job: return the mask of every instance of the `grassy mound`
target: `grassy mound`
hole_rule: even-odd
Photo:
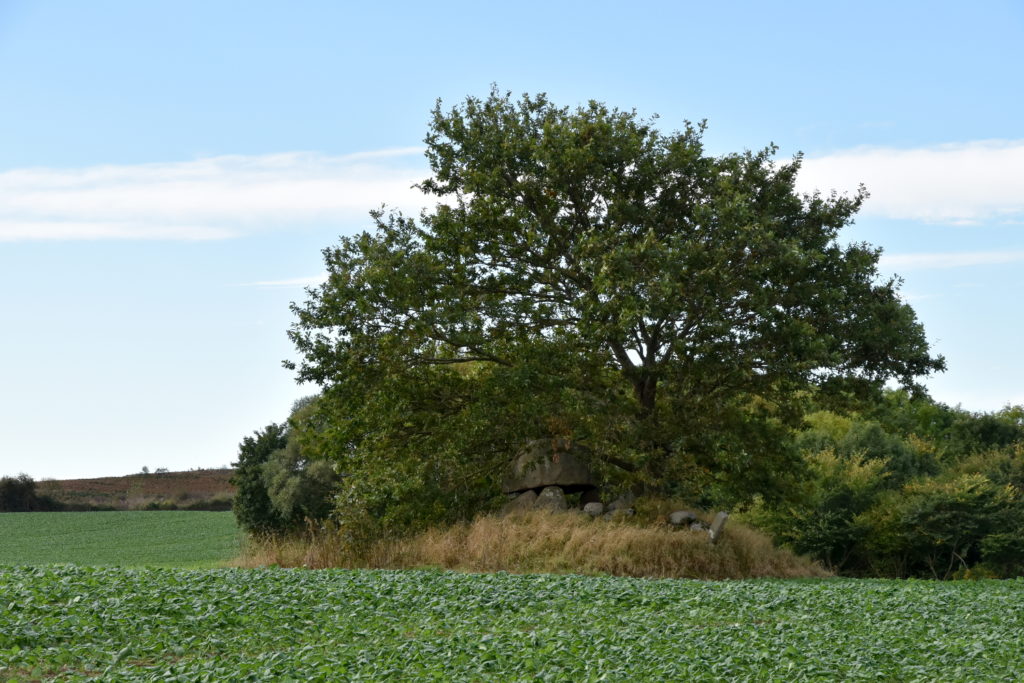
[[[469,572],[566,573],[665,578],[732,579],[769,577],[784,578],[828,576],[820,566],[773,545],[768,537],[740,524],[730,523],[719,543],[711,545],[706,532],[674,529],[661,522],[645,522],[644,517],[614,521],[596,520],[579,513],[553,514],[537,511],[503,517],[485,516],[444,529],[433,529],[406,539],[381,541],[359,556],[347,553],[336,531],[315,531],[300,537],[251,540],[238,563],[242,566],[304,566],[312,568],[336,567],[398,569],[436,567]]]

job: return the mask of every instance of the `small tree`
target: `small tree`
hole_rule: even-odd
[[[329,516],[340,479],[332,465],[321,457],[317,448],[321,427],[315,411],[320,397],[308,396],[295,401],[287,423],[272,424],[244,439],[239,448],[239,459],[231,482],[238,486],[233,507],[240,524],[249,532],[272,533],[294,529],[308,519],[319,520]]]
[[[298,438],[290,438],[286,446],[274,453],[263,467],[263,480],[271,505],[285,526],[295,526],[306,520],[321,520],[327,518],[331,513],[339,479],[331,464],[324,460],[311,460],[303,454]]]
[[[232,507],[239,524],[248,532],[263,533],[279,530],[282,525],[282,519],[273,506],[267,493],[263,478],[263,467],[274,452],[284,448],[287,444],[286,425],[271,423],[262,430],[255,431],[253,435],[245,437],[239,446],[238,461],[232,464],[235,469],[230,482],[237,487]]]

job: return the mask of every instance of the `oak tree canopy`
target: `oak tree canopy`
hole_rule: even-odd
[[[868,194],[799,194],[794,187],[802,158],[777,163],[774,148],[715,156],[702,148],[703,123],[665,134],[651,120],[595,102],[574,108],[555,106],[543,95],[515,98],[494,89],[485,99],[471,98],[448,111],[436,104],[425,142],[432,175],[419,188],[440,202],[416,218],[377,210],[372,231],[345,238],[324,252],[329,279],[292,308],[297,318],[289,333],[298,351],[297,378],[323,387],[321,449],[347,474],[343,503],[398,519],[438,499],[436,518],[464,513],[496,493],[498,471],[525,439],[569,435],[592,449],[596,467],[608,481],[735,501],[779,487],[792,461],[785,434],[808,397],[866,395],[893,380],[906,387],[945,364],[930,354],[922,326],[898,293],[899,279],[879,277],[879,248],[838,239]]]

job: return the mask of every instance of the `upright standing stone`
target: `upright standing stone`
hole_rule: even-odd
[[[537,509],[542,509],[554,512],[566,511],[568,508],[564,493],[561,488],[554,486],[548,486],[542,490],[533,506]]]
[[[728,518],[728,512],[721,511],[716,514],[709,531],[710,540],[712,544],[717,543],[724,529],[725,524]]]

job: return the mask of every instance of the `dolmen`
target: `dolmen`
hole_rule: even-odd
[[[530,440],[516,455],[508,474],[502,482],[502,490],[511,498],[503,509],[504,513],[533,509],[543,509],[551,511],[563,511],[568,509],[566,494],[591,492],[596,490],[594,479],[587,464],[588,452],[586,448],[565,438]]]
[[[579,493],[579,506],[589,517],[613,520],[634,515],[635,494],[627,492],[607,504],[602,503],[600,493],[587,463],[590,453],[585,447],[568,439],[556,438],[529,440],[516,455],[501,485],[502,490],[509,498],[500,512],[504,515],[531,510],[545,510],[551,512],[568,511],[567,495]],[[693,511],[678,510],[669,514],[665,520],[671,528],[706,532],[712,545],[720,540],[728,515],[719,511],[710,525],[703,523]]]

